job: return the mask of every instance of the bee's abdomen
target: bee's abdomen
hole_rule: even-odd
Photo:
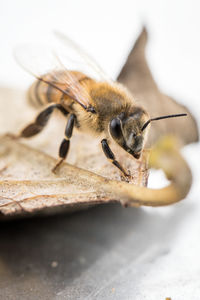
[[[35,107],[38,108],[42,106],[46,105],[53,102],[54,103],[59,103],[61,98],[63,94],[58,90],[54,88],[50,85],[46,83],[39,80],[36,80],[30,87],[27,94],[27,97],[30,104]]]

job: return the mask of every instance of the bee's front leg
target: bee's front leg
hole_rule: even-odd
[[[108,160],[113,164],[122,172],[122,173],[124,177],[129,179],[131,177],[130,174],[128,174],[120,164],[115,158],[115,156],[111,149],[110,148],[106,139],[103,139],[101,142],[103,151]]]
[[[72,113],[69,117],[66,127],[65,132],[65,137],[62,142],[59,149],[59,155],[60,159],[52,170],[53,173],[55,173],[57,169],[62,163],[66,158],[69,150],[70,144],[70,139],[72,135],[73,130],[76,118],[77,117],[73,114]]]

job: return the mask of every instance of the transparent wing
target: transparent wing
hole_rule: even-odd
[[[91,56],[87,54],[87,52],[83,49],[76,43],[68,37],[63,34],[63,33],[56,31],[54,31],[55,36],[61,41],[66,48],[66,52],[70,51],[68,50],[70,49],[74,51],[79,58],[81,58],[83,62],[85,62],[86,65],[91,68],[96,75],[95,77],[99,77],[101,81],[102,80],[107,81],[111,81],[111,79],[103,70],[98,64]]]
[[[87,76],[80,72],[75,72],[70,70],[65,66],[66,62],[66,56],[63,57],[59,51],[51,50],[51,46],[43,45],[32,45],[22,45],[16,48],[14,54],[16,60],[21,67],[34,76],[38,79],[50,85],[59,90],[63,93],[67,95],[72,99],[79,103],[80,105],[86,109],[90,108],[91,99],[83,82],[80,84],[81,77],[86,77]],[[74,63],[73,59],[70,61]]]

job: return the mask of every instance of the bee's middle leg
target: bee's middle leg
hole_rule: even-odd
[[[103,151],[108,160],[118,168],[126,178],[129,178],[130,176],[124,169],[116,159],[114,154],[110,148],[106,139],[103,139],[101,142]]]
[[[65,138],[63,139],[59,149],[59,155],[60,159],[52,170],[52,172],[54,172],[55,173],[57,169],[62,163],[66,158],[69,150],[70,144],[70,139],[72,135],[75,122],[76,118],[77,117],[73,114],[72,113],[69,117],[65,130]]]

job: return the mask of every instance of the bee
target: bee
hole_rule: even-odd
[[[151,122],[167,118],[184,116],[187,114],[176,114],[151,118],[145,109],[137,103],[132,95],[125,86],[113,80],[109,79],[98,64],[82,49],[74,42],[60,33],[56,34],[64,44],[67,52],[67,47],[74,51],[99,76],[98,80],[81,71],[75,70],[69,70],[58,55],[52,54],[57,63],[57,68],[50,67],[47,72],[36,72],[32,70],[36,65],[35,59],[41,56],[40,50],[34,52],[34,56],[27,55],[27,47],[17,51],[15,56],[20,65],[36,77],[36,80],[29,89],[28,94],[29,101],[36,106],[45,107],[37,116],[34,121],[25,127],[20,133],[18,137],[23,138],[29,138],[41,132],[49,120],[54,110],[59,110],[66,117],[67,121],[64,136],[59,149],[59,159],[52,171],[55,172],[66,158],[70,147],[70,140],[72,136],[74,127],[89,134],[96,136],[102,136],[101,144],[103,152],[109,161],[119,169],[123,176],[127,178],[130,176],[128,172],[119,162],[110,147],[110,142],[113,140],[130,155],[135,159],[139,159],[144,148]],[[48,58],[46,54],[41,57],[42,62]],[[32,67],[27,67],[27,62],[32,64]],[[34,47],[30,47],[32,52]]]

